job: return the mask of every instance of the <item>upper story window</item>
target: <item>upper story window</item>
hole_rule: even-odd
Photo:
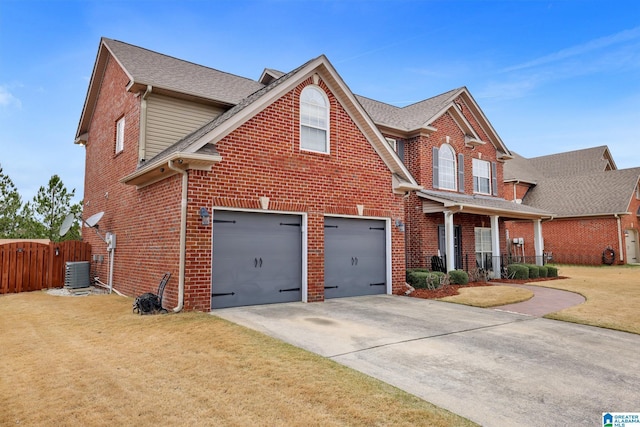
[[[385,138],[387,142],[397,154],[401,161],[404,162],[404,141],[398,139],[386,137],[387,138]]]
[[[457,186],[456,179],[456,156],[452,147],[448,144],[443,144],[438,151],[438,189],[456,190]]]
[[[116,128],[115,149],[115,153],[117,154],[122,151],[123,151],[124,147],[124,138],[125,122],[125,118],[123,117],[116,122]]]
[[[300,143],[301,149],[324,153],[329,153],[329,102],[324,92],[316,86],[308,86],[302,90],[300,97]]]
[[[484,194],[491,194],[491,173],[490,162],[474,158],[473,161],[473,180],[474,192]]]

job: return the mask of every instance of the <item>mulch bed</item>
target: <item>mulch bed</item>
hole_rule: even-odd
[[[535,282],[563,279],[567,277],[559,276],[560,277],[543,278],[522,280],[504,279],[494,279],[489,282],[471,282],[466,285],[446,285],[438,289],[433,290],[425,289],[416,289],[410,294],[408,296],[416,298],[431,299],[436,299],[459,294],[458,290],[461,288],[477,287],[484,286],[492,286],[498,284],[527,284]],[[404,295],[404,291],[400,291],[398,295]]]

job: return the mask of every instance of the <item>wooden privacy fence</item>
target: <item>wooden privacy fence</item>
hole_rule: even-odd
[[[91,247],[89,243],[79,241],[51,242],[47,244],[26,241],[22,242],[18,241],[0,245],[0,294],[25,292],[64,286],[66,262],[91,261]]]

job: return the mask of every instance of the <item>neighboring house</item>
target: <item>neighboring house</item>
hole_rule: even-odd
[[[640,168],[618,169],[606,145],[528,159],[513,153],[514,157],[504,168],[504,191],[507,196],[525,205],[554,212],[553,220],[544,223],[543,232],[545,251],[555,262],[587,264],[610,264],[639,263],[640,252],[638,242],[640,211]],[[529,257],[534,256],[527,243],[532,241],[532,229],[530,224],[515,221],[507,223],[510,236],[523,239],[526,244],[511,248],[514,253]]]
[[[533,248],[538,255],[537,262],[542,263],[541,220],[552,217],[547,211],[505,200],[503,193],[503,164],[508,163],[511,154],[468,90],[462,87],[414,104],[400,108],[362,97],[358,98],[383,133],[397,149],[411,173],[423,188],[408,195],[406,201],[408,267],[437,268],[444,263],[443,270],[463,269],[467,271],[483,270],[492,272],[494,277],[500,277],[501,269],[507,261],[507,239],[504,222],[509,219],[524,220],[535,229],[539,238]]]
[[[164,272],[173,273],[164,295],[166,307],[205,311],[219,307],[293,301],[321,301],[327,298],[398,291],[405,283],[404,195],[420,187],[326,57],[320,56],[285,74],[266,69],[257,82],[113,40],[102,38],[75,140],[86,148],[84,217],[105,212],[98,225],[101,235],[115,236],[111,252],[96,233],[84,233],[95,254],[110,255],[93,265],[95,274],[129,296],[155,290]]]

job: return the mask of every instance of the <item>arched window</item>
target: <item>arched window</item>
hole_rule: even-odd
[[[452,147],[448,144],[443,144],[438,151],[438,185],[440,189],[456,190],[456,156]]]
[[[300,96],[300,143],[301,149],[325,153],[329,153],[329,102],[324,92],[319,88],[315,86],[307,86],[302,92]]]

